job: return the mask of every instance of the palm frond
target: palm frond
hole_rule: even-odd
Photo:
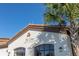
[[[47,14],[44,14],[45,18],[45,22],[50,22],[55,21],[60,23],[62,19],[62,18],[54,14],[49,13],[45,13]]]
[[[47,9],[49,11],[46,12],[44,16],[45,18],[45,22],[50,22],[54,20],[54,21],[61,22],[63,20],[70,20],[68,21],[77,20],[75,19],[79,18],[79,4],[77,3],[72,4],[74,3],[52,3],[54,4],[50,3],[45,5],[47,6]],[[62,16],[66,16],[68,19],[63,18]]]

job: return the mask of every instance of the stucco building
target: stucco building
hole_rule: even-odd
[[[60,26],[52,26],[40,24],[31,24],[29,25],[16,34],[16,35],[8,40],[7,39],[6,45],[8,46],[4,48],[6,49],[4,54],[7,56],[72,56],[72,54],[73,56],[71,47],[70,38],[68,32],[68,27]],[[0,54],[1,56],[1,52],[0,50]]]
[[[0,38],[0,56],[8,56],[8,44],[9,38]]]

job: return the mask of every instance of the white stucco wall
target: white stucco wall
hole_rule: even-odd
[[[65,34],[56,33],[52,32],[44,32],[38,31],[30,30],[24,34],[18,38],[17,37],[17,41],[16,39],[13,43],[9,44],[8,49],[10,53],[10,56],[14,56],[14,49],[18,47],[25,47],[26,49],[26,55],[29,56],[33,56],[34,54],[34,47],[39,45],[42,44],[54,44],[54,49],[55,51],[54,52],[56,56],[68,56],[72,55],[70,43],[70,41],[67,35]],[[59,51],[59,47],[62,47],[63,48],[62,52]],[[30,33],[30,37],[27,37],[27,33]]]
[[[8,48],[1,48],[0,51],[0,56],[8,56],[8,52],[7,51]]]

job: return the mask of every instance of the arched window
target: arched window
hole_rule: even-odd
[[[41,44],[43,45],[36,46],[34,50],[35,50],[35,56],[54,56],[54,45],[52,44]]]
[[[14,49],[14,56],[25,56],[25,48],[24,47],[21,47]]]

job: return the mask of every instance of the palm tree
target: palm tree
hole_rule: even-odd
[[[69,24],[69,29],[71,41],[71,44],[73,52],[74,52],[73,55],[77,55],[76,49],[74,49],[78,46],[77,42],[78,44],[78,39],[79,25],[78,27],[79,23],[79,18],[78,20],[79,16],[79,4],[77,3],[47,3],[49,4],[45,4],[46,8],[45,14],[44,15],[45,19],[45,23],[49,23],[53,21],[55,21],[59,23],[59,25],[67,26]],[[66,20],[68,23],[68,24],[65,24]],[[78,51],[78,53],[79,53],[79,52]]]

